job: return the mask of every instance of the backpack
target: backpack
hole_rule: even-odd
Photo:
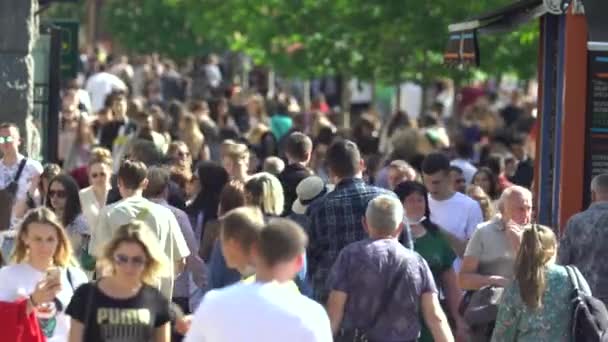
[[[604,303],[598,299],[592,296],[586,281],[578,269],[574,266],[566,266],[566,270],[569,278],[574,287],[571,298],[572,308],[572,316],[571,323],[572,341],[581,342],[608,342],[608,311]]]

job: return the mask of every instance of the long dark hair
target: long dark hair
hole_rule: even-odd
[[[66,201],[63,214],[63,217],[60,218],[64,227],[72,223],[78,215],[82,214],[82,210],[79,195],[79,187],[74,178],[66,174],[59,174],[50,180],[47,190],[48,193],[53,183],[58,182],[62,184],[66,193]],[[47,193],[45,206],[54,211],[50,198]]]
[[[490,168],[486,167],[482,167],[477,170],[473,177],[473,182],[474,184],[475,177],[479,174],[486,174],[490,182],[490,188],[488,192],[488,196],[493,200],[497,199],[500,195],[498,187],[498,178],[497,176]]]
[[[518,283],[522,300],[527,306],[533,309],[539,308],[542,304],[543,294],[546,288],[545,268],[548,262],[556,252],[557,246],[556,238],[554,233],[550,228],[540,225],[534,224],[529,228],[525,229],[516,261],[515,277]]]
[[[434,223],[430,220],[431,214],[430,209],[428,201],[428,192],[425,186],[421,183],[414,181],[406,181],[401,183],[400,183],[395,187],[394,191],[402,203],[412,194],[416,193],[424,197],[425,205],[425,219],[422,223],[422,226],[429,232],[433,234],[439,234],[439,227]]]
[[[192,216],[196,216],[202,211],[204,215],[204,223],[217,218],[217,215],[221,192],[224,187],[229,181],[229,176],[225,169],[216,163],[207,161],[200,163],[197,169],[201,190],[191,204],[186,208],[186,212]]]

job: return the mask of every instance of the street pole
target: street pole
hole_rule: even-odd
[[[28,138],[28,130],[26,130],[26,123],[33,110],[33,58],[31,54],[32,48],[38,35],[38,20],[35,14],[38,7],[38,0],[0,0],[0,50],[0,104],[0,122],[8,121],[16,124],[19,128],[25,142]],[[29,144],[23,143],[22,150]]]

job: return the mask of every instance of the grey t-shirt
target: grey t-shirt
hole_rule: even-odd
[[[514,275],[514,267],[516,255],[506,236],[503,223],[498,215],[491,220],[481,224],[473,234],[468,244],[464,255],[478,258],[479,264],[477,273],[486,276],[500,276],[512,279]]]

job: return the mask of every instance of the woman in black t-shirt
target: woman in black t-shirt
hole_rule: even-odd
[[[115,233],[112,240],[105,246],[101,262],[108,272],[104,272],[107,276],[94,283],[85,284],[77,289],[66,311],[67,315],[72,316],[69,342],[111,342],[118,341],[141,342],[170,342],[169,303],[159,290],[152,286],[167,264],[165,255],[153,233],[143,222],[135,221],[119,228]]]

